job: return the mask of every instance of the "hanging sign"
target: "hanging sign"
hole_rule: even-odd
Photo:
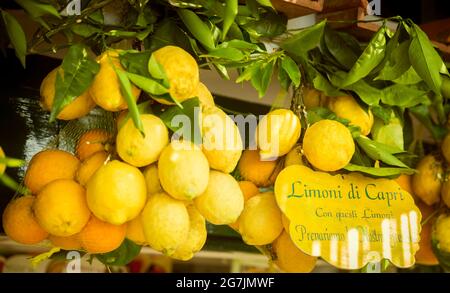
[[[319,256],[334,266],[344,269],[359,269],[369,263],[376,263],[384,259],[390,260],[395,266],[404,268],[412,266],[415,261],[414,256],[419,247],[421,214],[410,194],[402,189],[395,181],[386,179],[373,179],[357,173],[342,175],[331,175],[327,173],[314,171],[304,166],[293,165],[286,168],[278,175],[275,185],[275,193],[278,205],[290,221],[289,233],[296,246],[306,253],[315,256]]]

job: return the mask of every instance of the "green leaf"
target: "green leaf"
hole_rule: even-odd
[[[118,77],[121,88],[121,91],[126,101],[128,106],[128,110],[131,115],[133,122],[135,126],[140,132],[144,137],[145,135],[143,126],[137,106],[137,105],[132,93],[131,83],[126,72],[116,69],[114,65],[113,66],[114,70]]]
[[[418,106],[410,108],[409,111],[428,129],[436,140],[440,140],[444,138],[447,133],[447,129],[443,126],[434,124],[433,120],[432,122],[429,106],[425,105],[418,105]]]
[[[413,29],[415,33],[411,42],[409,49],[409,58],[411,63],[413,67],[417,73],[437,95],[441,94],[440,90],[442,81],[439,71],[443,62],[441,58],[434,48],[431,42],[428,38],[426,34],[415,24],[413,24]]]
[[[234,22],[235,19],[238,12],[238,0],[225,0],[225,12],[223,21],[222,32],[222,41],[225,40],[227,34],[231,26]]]
[[[198,98],[196,97],[190,99],[186,100],[181,103],[182,108],[175,106],[170,107],[163,112],[160,117],[168,128],[175,132],[185,130],[186,125],[183,124],[189,122],[182,119],[189,119],[190,133],[182,133],[183,138],[191,141],[196,144],[201,144],[201,140],[200,109],[200,103]],[[175,119],[176,118],[181,118],[181,120]]]
[[[256,73],[258,70],[259,66],[261,66],[260,62],[255,62],[253,63],[245,68],[245,69],[236,80],[236,83],[239,83],[245,81],[251,80],[254,75],[256,75]]]
[[[372,106],[371,109],[372,112],[374,116],[379,118],[380,119],[385,123],[383,124],[387,124],[390,122],[393,112],[391,108],[389,107],[376,106]]]
[[[25,34],[20,24],[14,16],[3,10],[1,10],[2,15],[11,44],[14,48],[16,56],[20,61],[23,67],[25,68],[25,61],[27,50],[27,43]]]
[[[23,0],[15,0],[19,5],[23,7],[32,18],[38,18],[42,16],[48,15],[52,15],[58,18],[62,18],[61,17],[59,13],[55,8],[53,5],[41,3],[37,1]]]
[[[156,81],[150,78],[128,72],[126,74],[131,82],[141,89],[147,93],[151,95],[157,95],[155,96],[163,95],[169,92],[169,90],[163,85]]]
[[[290,37],[284,40],[280,45],[282,49],[283,49],[291,55],[296,57],[305,58],[307,52],[317,47],[319,44],[322,37],[326,22],[326,20],[324,20],[310,27],[304,29]]]
[[[416,72],[412,66],[410,66],[402,75],[397,78],[392,80],[395,83],[400,84],[404,84],[406,85],[419,83],[422,79]]]
[[[263,6],[273,8],[272,4],[270,0],[257,0],[258,3]]]
[[[405,168],[408,168],[408,166],[398,159],[392,154],[396,153],[400,153],[404,150],[399,149],[376,142],[369,139],[361,136],[362,137],[356,138],[356,141],[361,148],[366,154],[374,160],[379,160],[389,165]]]
[[[246,51],[253,52],[253,51],[264,52],[258,45],[248,42],[242,40],[238,40],[234,39],[229,41],[223,42],[219,45],[217,46],[220,48],[233,48],[238,49],[242,51]]]
[[[328,96],[341,96],[346,94],[339,90],[329,82],[327,78],[326,78],[310,64],[306,63],[305,69],[308,80],[312,83],[314,88],[325,93]]]
[[[168,18],[159,23],[151,37],[145,39],[145,48],[152,52],[156,50],[165,46],[170,45],[178,46],[188,51],[192,51],[189,39],[186,34],[177,26],[175,22]]]
[[[258,92],[259,98],[263,97],[265,94],[271,81],[272,76],[274,68],[274,62],[270,62],[265,64],[259,69],[259,72],[255,72],[255,74],[252,78],[252,84],[254,87]]]
[[[99,64],[89,58],[86,48],[80,44],[76,44],[70,47],[64,58],[61,66],[61,70],[58,70],[56,77],[54,102],[51,110],[50,121],[54,121],[60,112],[77,97],[84,93],[88,89],[99,69]]]
[[[286,31],[287,21],[286,17],[282,14],[277,14],[273,12],[269,12],[271,13],[266,13],[259,18],[259,19],[242,24],[241,27],[250,34],[253,38],[258,39],[262,37],[269,38],[278,36],[282,34]]]
[[[210,29],[207,24],[205,24],[197,14],[190,10],[184,9],[177,9],[177,13],[185,25],[192,34],[206,49],[211,50],[215,47],[214,38]]]
[[[134,51],[119,52],[119,59],[122,65],[126,70],[128,72],[146,77],[151,77],[148,66],[151,55],[151,51],[144,51],[140,52]]]
[[[169,80],[167,76],[163,66],[157,61],[153,54],[152,54],[148,62],[148,71],[152,77],[156,79],[161,80],[164,87],[169,88],[170,86]]]
[[[234,61],[239,61],[245,58],[245,55],[238,49],[231,47],[228,47],[224,48],[219,48],[209,51],[208,54],[202,55],[199,57],[207,57],[224,59]]]
[[[380,100],[382,97],[382,91],[376,88],[371,86],[363,80],[360,80],[345,88],[348,89],[356,93],[360,98],[363,102],[370,106],[378,105]]]
[[[1,157],[0,160],[0,165],[6,165],[6,167],[10,167],[15,168],[21,167],[25,165],[25,162],[22,160],[14,158],[6,157]]]
[[[415,173],[415,169],[406,168],[402,168],[382,167],[378,168],[372,167],[360,166],[353,164],[349,164],[342,169],[352,172],[359,172],[363,173],[377,177],[394,177],[403,174],[411,175]]]
[[[84,23],[78,23],[80,24],[75,24],[70,27],[71,31],[76,34],[83,37],[87,38],[97,33],[103,32],[102,31],[102,30],[92,25]]]
[[[125,238],[121,245],[116,249],[110,252],[102,254],[95,254],[95,257],[101,262],[106,265],[111,266],[123,266],[129,263],[138,256],[141,250],[141,246],[137,245],[132,241],[126,238]]]
[[[281,65],[281,61],[280,59],[278,66],[278,74],[277,78],[279,82],[281,87],[286,91],[288,90],[291,83],[291,80],[289,76],[286,71],[286,70],[283,69]]]
[[[409,60],[408,53],[409,48],[410,44],[410,41],[405,41],[398,46],[388,57],[387,55],[387,60],[375,80],[393,80],[399,78],[403,74],[410,68],[411,64]]]
[[[358,56],[356,52],[349,46],[352,46],[345,41],[337,32],[327,27],[324,32],[324,38],[325,44],[328,50],[333,57],[346,69],[351,69],[354,63],[358,60]]]
[[[282,68],[288,75],[295,87],[297,87],[300,85],[301,77],[300,71],[298,65],[287,55],[283,57],[281,64]]]
[[[382,92],[381,99],[382,102],[387,105],[396,106],[404,108],[409,108],[415,106],[419,104],[430,104],[430,102],[426,91],[416,86],[411,86],[399,84],[394,84],[394,85],[384,88]]]
[[[212,67],[215,68],[222,78],[228,80],[230,79],[227,68],[224,65],[216,63],[211,63]]]
[[[385,55],[386,42],[385,33],[386,27],[382,26],[373,37],[356,62],[352,67],[346,76],[343,80],[340,87],[344,88],[360,80],[369,74],[383,59]]]

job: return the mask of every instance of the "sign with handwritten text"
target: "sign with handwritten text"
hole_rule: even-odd
[[[314,171],[304,166],[293,165],[286,168],[279,174],[275,183],[275,193],[278,205],[290,221],[289,233],[295,244],[303,251],[308,254],[321,257],[326,261],[335,266],[344,269],[358,269],[363,267],[368,263],[374,263],[388,258],[396,267],[411,267],[415,261],[414,256],[419,247],[421,215],[411,195],[405,191],[393,180],[368,178],[357,173],[341,175],[331,175],[327,173]]]

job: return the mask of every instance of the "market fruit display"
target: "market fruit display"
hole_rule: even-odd
[[[287,211],[287,199],[278,197],[275,182],[294,177],[293,171],[300,169],[336,175],[358,173],[370,179],[383,178],[413,196],[422,214],[420,249],[416,255],[417,263],[427,265],[448,264],[450,191],[448,173],[450,138],[448,131],[448,108],[445,104],[449,71],[423,31],[411,21],[398,18],[398,29],[393,32],[383,23],[369,41],[361,42],[351,34],[336,30],[325,20],[294,33],[286,34],[286,20],[263,1],[239,4],[240,8],[232,15],[204,6],[180,8],[170,1],[151,2],[142,4],[152,11],[152,17],[139,17],[139,22],[119,32],[116,26],[90,24],[93,29],[88,42],[71,44],[60,65],[45,76],[40,89],[42,108],[50,114],[49,120],[65,129],[77,128],[69,139],[60,132],[58,139],[68,140],[38,151],[28,162],[22,184],[2,214],[4,230],[11,239],[22,244],[41,244],[65,250],[79,250],[102,260],[131,248],[149,247],[174,259],[187,261],[203,248],[209,236],[208,225],[228,225],[245,245],[254,246],[267,256],[273,269],[288,272],[312,272],[319,258],[304,252],[291,237],[294,227]],[[277,80],[280,86],[279,96],[289,100],[290,107],[274,105],[260,116],[225,108],[202,81],[200,67],[216,70],[222,78],[251,83],[259,97],[266,97],[271,82]],[[255,127],[247,131],[231,113],[253,119]],[[0,176],[14,163],[0,150]],[[278,48],[268,51],[261,43],[277,38]],[[261,30],[258,23],[261,19],[270,22],[267,30]],[[131,46],[120,47],[119,41],[129,37]],[[72,28],[72,34],[80,35],[79,27]],[[91,123],[95,116],[105,123]],[[24,62],[25,56],[17,51],[19,59]],[[220,5],[214,8],[222,11],[227,5]],[[340,46],[336,39],[350,45]]]

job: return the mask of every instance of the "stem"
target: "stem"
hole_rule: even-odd
[[[422,226],[428,223],[431,219],[437,215],[440,209],[435,209],[437,210],[433,211],[434,212],[430,214],[427,218],[423,220],[421,224]]]
[[[30,52],[34,53],[35,47],[36,47],[45,41],[50,39],[52,36],[81,21],[86,17],[95,11],[105,6],[114,1],[115,0],[104,0],[99,2],[98,2],[84,9],[79,16],[68,19],[68,21],[59,25],[54,29],[47,32],[39,37],[37,41],[33,44],[32,45],[30,49]]]

